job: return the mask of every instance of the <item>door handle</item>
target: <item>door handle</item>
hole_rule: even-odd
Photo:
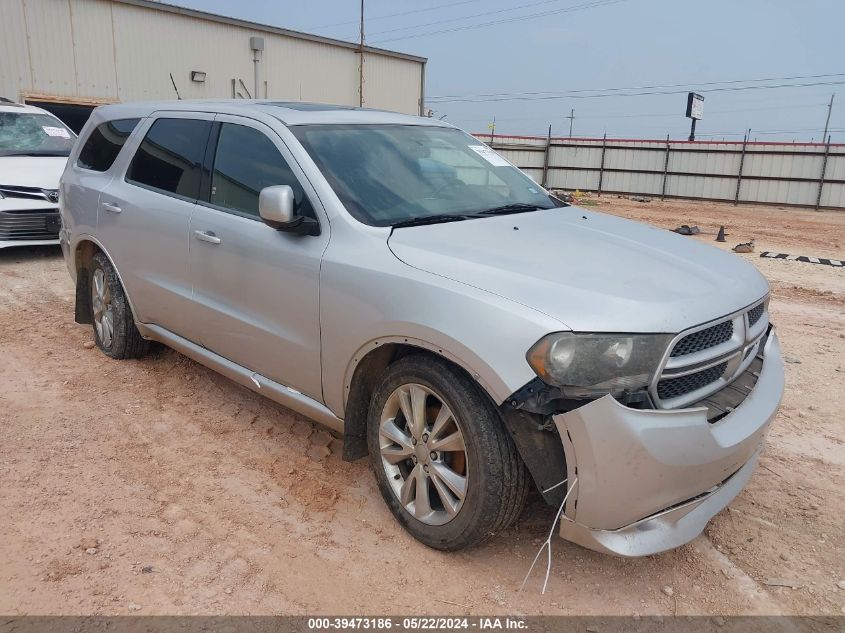
[[[103,202],[101,205],[102,209],[108,212],[115,213],[121,213],[122,211],[121,207],[113,203]]]
[[[214,245],[217,245],[221,243],[221,239],[214,234],[213,232],[209,231],[195,230],[194,234],[197,239]]]

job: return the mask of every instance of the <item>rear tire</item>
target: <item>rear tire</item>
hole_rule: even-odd
[[[105,255],[101,252],[94,255],[89,278],[89,297],[95,344],[108,356],[115,359],[141,358],[149,350],[149,341],[142,338],[134,322],[133,315],[121,283],[111,263]]]
[[[426,355],[412,355],[401,359],[386,369],[371,399],[368,417],[368,446],[380,492],[394,516],[409,533],[422,543],[436,549],[451,551],[472,547],[506,528],[520,515],[528,489],[528,476],[524,465],[494,405],[469,376],[440,358]]]

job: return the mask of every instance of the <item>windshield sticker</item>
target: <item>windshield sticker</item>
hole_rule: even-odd
[[[469,148],[475,152],[493,166],[511,166],[511,164],[492,149],[484,145],[470,145]]]
[[[70,139],[70,135],[66,129],[59,127],[46,126],[42,126],[43,131],[49,136],[54,137],[58,137],[66,139]]]

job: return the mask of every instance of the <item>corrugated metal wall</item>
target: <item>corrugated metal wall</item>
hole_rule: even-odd
[[[239,95],[246,96],[254,91],[252,52],[249,43],[250,36],[264,36],[265,47],[260,64],[261,82],[260,99],[267,95],[272,99],[359,105],[359,53],[353,45],[307,36],[300,36],[237,21],[170,7],[157,8],[142,0],[0,0],[0,95],[15,99],[48,97],[55,100],[105,102],[176,98],[169,76],[172,72],[182,98],[232,98],[234,79]],[[420,114],[424,59],[368,49],[365,55],[364,105],[411,114]],[[189,73],[194,70],[207,72],[205,83],[191,82]]]
[[[490,134],[476,134],[478,138],[491,145],[506,158],[548,188],[615,193],[790,205],[827,208],[845,208],[845,144],[721,142],[551,138],[537,137],[497,136],[491,140]],[[544,167],[547,152],[548,160],[544,181]]]

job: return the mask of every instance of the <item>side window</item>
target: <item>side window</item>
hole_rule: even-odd
[[[267,136],[253,128],[235,124],[223,123],[220,129],[211,179],[209,202],[217,206],[248,214],[259,216],[258,205],[259,193],[264,187],[276,185],[289,185],[293,189],[297,214],[313,217],[314,213],[301,185],[280,152]]]
[[[192,200],[198,199],[201,179],[203,158],[211,126],[211,121],[177,118],[170,119],[165,118],[156,120],[150,128],[132,160],[126,176],[128,181],[147,186]]]
[[[77,162],[79,167],[100,172],[105,172],[110,168],[128,138],[141,119],[134,118],[109,121],[101,124],[92,131],[81,150]]]

